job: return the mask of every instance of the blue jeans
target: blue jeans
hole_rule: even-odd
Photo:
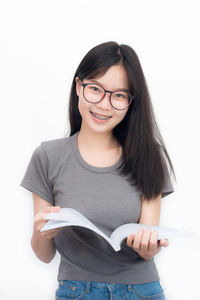
[[[65,300],[69,299],[80,300],[137,300],[166,300],[164,293],[159,281],[154,281],[149,283],[139,284],[127,284],[109,283],[90,281],[63,280],[59,280],[59,286],[56,292],[56,300]]]

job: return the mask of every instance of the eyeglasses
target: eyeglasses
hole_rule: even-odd
[[[101,86],[97,84],[91,83],[84,83],[80,80],[82,82],[83,90],[83,95],[86,101],[90,102],[91,103],[97,103],[103,100],[107,92],[111,93],[109,98],[112,106],[112,107],[118,110],[123,110],[127,108],[131,103],[134,99],[134,96],[133,96],[128,92],[126,90],[120,89],[113,92],[106,90]]]

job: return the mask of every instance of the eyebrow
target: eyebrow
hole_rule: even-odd
[[[99,82],[93,79],[85,79],[91,82],[93,82],[97,84],[102,87],[104,86]],[[118,91],[118,90],[122,91],[126,91],[126,92],[130,93],[130,91],[124,88],[119,88],[113,91]]]

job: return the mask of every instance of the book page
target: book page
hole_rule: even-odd
[[[169,228],[157,226],[153,226],[142,224],[133,223],[129,223],[120,226],[114,230],[110,237],[114,243],[119,244],[121,245],[124,239],[126,239],[131,233],[136,234],[139,229],[142,228],[146,229],[151,227],[152,231],[157,231],[158,233],[158,240],[165,239],[165,238],[169,240],[172,238],[186,237],[190,237],[193,236],[192,234],[182,230],[178,230],[173,228]]]
[[[114,242],[106,235],[91,222],[85,216],[79,212],[71,208],[61,208],[59,212],[55,213],[49,213],[43,217],[48,220],[49,220],[43,227],[40,231],[41,232],[52,229],[67,226],[79,226],[87,228],[95,232],[100,235],[106,240],[110,243],[110,244],[115,250],[116,251],[120,250],[120,248],[118,244],[116,247],[115,242]]]
[[[135,235],[140,228],[145,228],[143,229],[150,228],[158,232],[158,240],[166,238],[168,239],[180,237],[185,237],[193,235],[184,231],[172,228],[168,228],[157,226],[152,226],[143,224],[131,223],[125,224],[120,226],[113,231],[110,237],[106,235],[87,218],[81,213],[74,209],[70,208],[61,208],[59,212],[55,213],[49,213],[43,218],[49,220],[43,227],[40,231],[41,232],[52,229],[60,227],[69,226],[78,226],[87,228],[95,232],[101,236],[108,241],[115,251],[120,251],[122,242],[132,233]]]

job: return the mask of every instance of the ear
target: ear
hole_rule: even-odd
[[[76,84],[76,90],[77,96],[79,96],[81,85],[80,84],[79,77],[77,77],[75,78]]]

